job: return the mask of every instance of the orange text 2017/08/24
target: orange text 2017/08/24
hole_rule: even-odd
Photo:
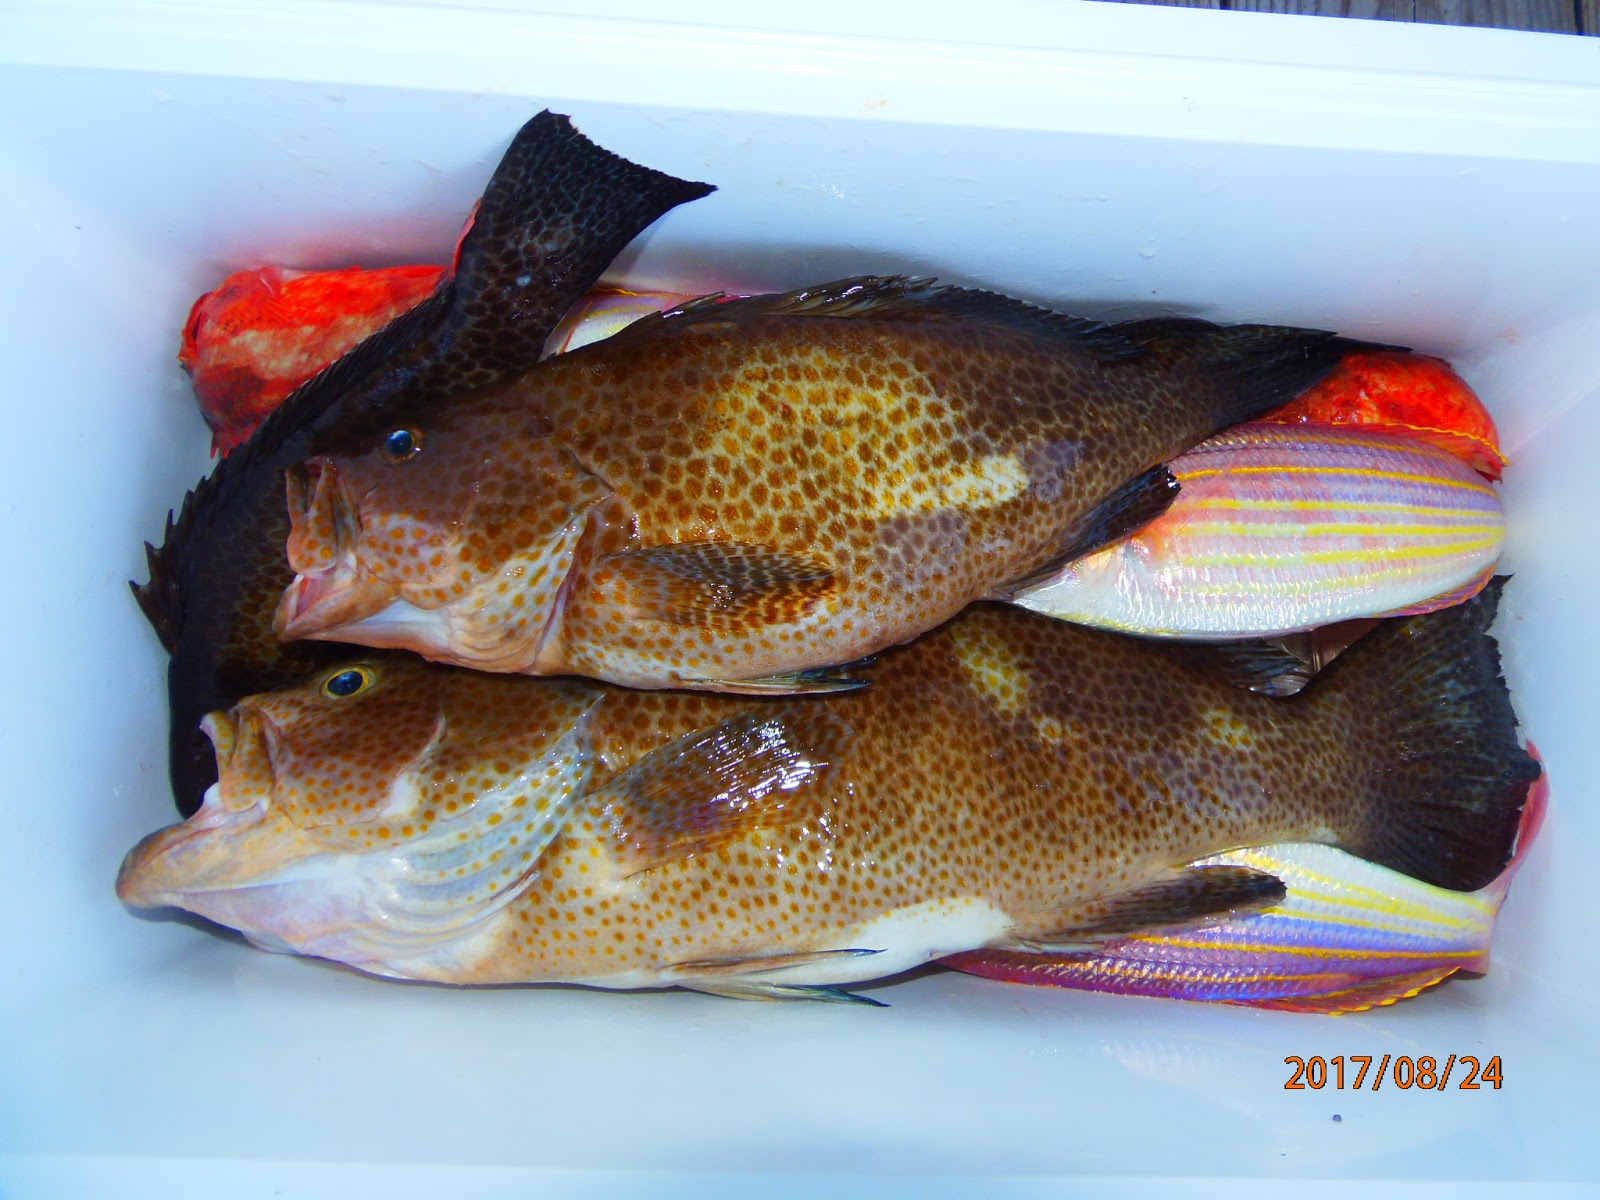
[[[1497,1055],[1485,1060],[1475,1056],[1450,1054],[1443,1062],[1432,1056],[1395,1056],[1385,1054],[1380,1057],[1372,1055],[1288,1057],[1283,1061],[1293,1072],[1284,1085],[1285,1090],[1362,1089],[1377,1091],[1386,1085],[1403,1090],[1411,1089],[1441,1091],[1453,1087],[1457,1090],[1501,1089],[1503,1079],[1501,1058]]]

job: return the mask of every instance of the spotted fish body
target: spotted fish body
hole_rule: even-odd
[[[1504,541],[1504,515],[1496,489],[1460,458],[1416,438],[1316,424],[1282,425],[1258,423],[1237,427],[1207,441],[1170,464],[1180,486],[1179,497],[1166,512],[1126,539],[1066,565],[1056,577],[1018,598],[1022,605],[1063,619],[1140,634],[1214,640],[1271,636],[1359,618],[1425,611],[1475,595],[1491,575]]]
[[[358,440],[391,411],[417,412],[535,366],[549,334],[628,241],[668,210],[713,190],[629,162],[589,142],[565,118],[545,111],[523,125],[500,162],[463,234],[454,264],[429,297],[303,384],[193,490],[168,522],[161,548],[147,547],[150,578],[132,590],[169,654],[170,768],[179,813],[193,813],[216,776],[215,761],[198,724],[208,712],[293,680],[342,653],[321,645],[280,642],[272,625],[277,600],[293,577],[282,555],[290,524],[283,503],[286,475],[309,456]]]
[[[981,597],[1006,597],[1036,573],[1154,515],[1173,494],[1162,461],[1249,413],[1270,407],[1328,369],[1349,344],[1303,331],[1164,320],[1106,328],[989,295],[901,280],[854,280],[808,292],[697,305],[634,325],[607,341],[548,361],[513,383],[399,423],[362,455],[318,457],[291,483],[289,559],[298,576],[277,611],[280,634],[415,650],[432,659],[493,671],[585,675],[630,685],[797,692],[815,686],[803,673],[856,659],[917,636]]]
[[[132,905],[175,904],[239,928],[264,945],[335,958],[378,974],[464,983],[565,981],[621,988],[676,984],[729,995],[780,996],[888,975],[949,954],[981,948],[1047,953],[1144,928],[1168,928],[1281,900],[1281,881],[1251,868],[1190,868],[1197,860],[1242,847],[1299,840],[1334,845],[1442,887],[1482,888],[1505,867],[1534,765],[1521,750],[1486,628],[1497,590],[1463,607],[1387,625],[1336,662],[1302,698],[1279,702],[1223,684],[1171,648],[1065,625],[1013,609],[983,606],[865,669],[873,687],[828,700],[637,692],[578,681],[490,677],[379,655],[211,717],[222,777],[197,817],[147,838],[126,859],[118,891]]]

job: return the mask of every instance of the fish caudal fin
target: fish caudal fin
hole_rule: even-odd
[[[1284,898],[1266,909],[1205,924],[1140,932],[1081,953],[1034,954],[1013,950],[975,951],[947,958],[943,965],[986,978],[1128,995],[1219,1002],[1328,1015],[1359,1011],[1405,999],[1459,971],[1484,971],[1494,924],[1514,876],[1535,841],[1545,809],[1548,790],[1542,779],[1529,792],[1518,830],[1515,856],[1496,879],[1484,889],[1466,893],[1434,887],[1327,846],[1300,843],[1235,851],[1204,860],[1195,869],[1242,868],[1281,880]]]
[[[1511,856],[1529,787],[1541,774],[1540,764],[1521,747],[1495,640],[1488,634],[1506,578],[1498,577],[1471,601],[1436,613],[1386,622],[1348,649],[1294,702],[1342,709],[1352,735],[1370,747],[1369,793],[1357,799],[1349,825],[1338,832],[1341,846],[1360,856],[1439,887],[1468,892],[1487,886],[1503,870]]]

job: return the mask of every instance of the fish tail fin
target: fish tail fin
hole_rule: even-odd
[[[1543,771],[1517,738],[1517,722],[1501,671],[1498,644],[1488,633],[1507,577],[1497,577],[1473,600],[1440,612],[1387,622],[1347,651],[1296,702],[1337,710],[1370,752],[1366,794],[1359,796],[1338,832],[1339,845],[1357,855],[1438,887],[1473,892],[1495,881],[1510,860],[1530,788]]]
[[[1345,338],[1326,331],[1271,325],[1218,325],[1194,318],[1158,318],[1115,325],[1111,329],[1150,353],[1173,362],[1188,361],[1226,382],[1218,391],[1218,402],[1211,416],[1216,431],[1251,420],[1287,402],[1323,379],[1347,354],[1400,348]]]
[[[982,949],[944,959],[944,965],[972,974],[1008,982],[1326,1014],[1356,1012],[1403,1000],[1459,972],[1485,973],[1496,920],[1513,881],[1535,842],[1546,810],[1549,788],[1543,775],[1529,790],[1517,828],[1515,854],[1496,878],[1482,889],[1466,893],[1434,887],[1323,844],[1281,844],[1229,852],[1205,861],[1205,867],[1242,869],[1282,882],[1284,897],[1262,910],[1233,913],[1209,923],[1143,930],[1076,953],[1033,953],[1010,949]]]

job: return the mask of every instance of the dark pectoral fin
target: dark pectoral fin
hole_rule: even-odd
[[[644,757],[606,787],[616,857],[623,874],[631,875],[692,854],[717,850],[762,827],[782,827],[817,815],[827,807],[826,788],[850,749],[854,733],[841,714],[823,703],[802,701],[787,704],[759,705],[716,726],[681,737]]]
[[[634,618],[723,630],[794,623],[837,590],[838,583],[830,566],[820,560],[789,551],[744,543],[698,542],[652,547],[615,556],[603,563],[603,578],[620,586],[623,604]]]
[[[1007,587],[1000,598],[1008,599],[1052,580],[1066,564],[1136,532],[1170,508],[1181,490],[1178,480],[1165,465],[1158,465],[1121,486],[1077,522],[1067,533],[1058,552],[1044,565]]]
[[[1108,899],[1091,918],[1041,936],[1019,940],[1029,950],[1060,952],[1092,949],[1113,938],[1152,929],[1168,930],[1221,917],[1256,911],[1282,901],[1287,893],[1283,881],[1274,875],[1243,866],[1203,866],[1185,868],[1174,877]]]

